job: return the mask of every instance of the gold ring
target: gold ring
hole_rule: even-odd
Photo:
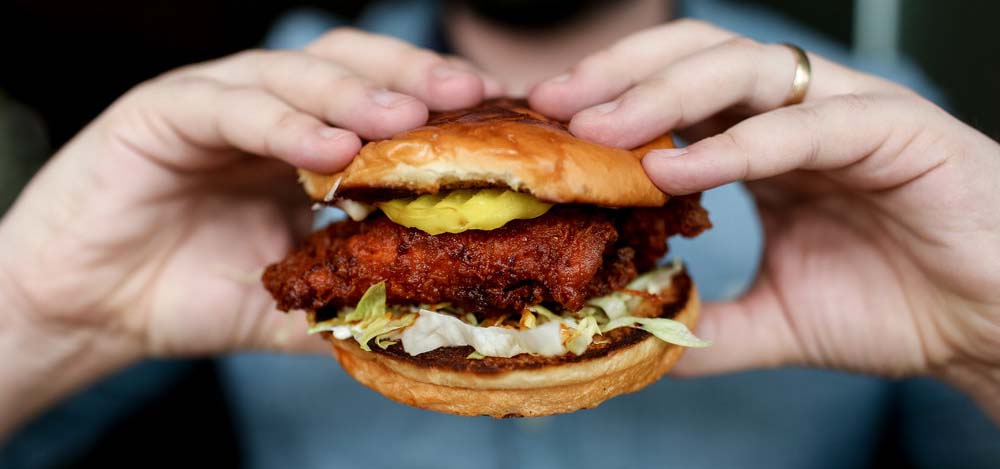
[[[793,77],[791,89],[782,106],[788,106],[798,104],[803,102],[808,90],[812,77],[811,64],[807,54],[802,48],[790,43],[783,43],[782,45],[787,47],[793,51],[796,56],[796,66]]]

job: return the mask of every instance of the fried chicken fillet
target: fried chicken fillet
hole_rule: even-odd
[[[666,238],[677,233],[691,238],[711,226],[697,196],[672,198],[666,206],[654,208],[610,209],[574,206],[558,207],[537,219],[515,220],[496,230],[430,235],[417,229],[403,227],[377,215],[361,222],[342,221],[312,235],[291,255],[266,270],[262,279],[282,310],[334,308],[355,305],[370,285],[386,279],[388,304],[452,303],[485,316],[520,312],[524,307],[542,303],[557,305],[569,310],[579,310],[586,300],[622,288],[639,273],[649,269],[667,252]]]
[[[701,305],[696,286],[680,259],[662,262],[670,235],[693,237],[711,226],[698,194],[677,197],[663,192],[647,177],[641,162],[650,151],[675,147],[669,133],[633,149],[612,148],[575,137],[564,123],[533,111],[524,100],[495,99],[467,109],[432,114],[424,126],[365,144],[349,165],[333,175],[300,170],[300,182],[315,204],[340,207],[350,218],[314,232],[286,257],[266,269],[261,280],[281,310],[304,310],[310,333],[326,338],[343,369],[361,383],[400,403],[460,415],[486,415],[500,418],[543,416],[593,407],[610,398],[642,389],[670,370],[686,348],[711,345],[694,333]]]

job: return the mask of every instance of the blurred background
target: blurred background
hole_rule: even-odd
[[[371,1],[111,0],[84,2],[69,0],[6,0],[0,4],[0,168],[0,214],[12,203],[23,186],[48,157],[127,89],[166,70],[261,45],[282,13],[306,8],[350,21],[365,13]],[[906,62],[924,71],[936,100],[966,122],[996,139],[1000,134],[1000,51],[995,30],[1000,2],[988,0],[829,0],[806,2],[791,0],[714,0],[793,20],[847,51],[855,61],[878,67]],[[78,430],[85,433],[69,459],[37,458],[41,467],[108,467],[139,462],[159,467],[187,465],[196,454],[200,465],[239,467],[241,450],[232,430],[233,415],[221,390],[214,361],[188,362],[158,362],[116,378],[126,387],[107,385],[101,399],[129,403],[97,430],[75,426],[88,410],[45,416],[69,435]],[[888,424],[870,467],[917,467],[898,445],[899,423]],[[573,3],[590,5],[598,2],[557,2],[475,1],[487,10],[494,4],[513,4],[541,23],[553,12],[573,10]],[[685,7],[698,8],[699,0],[689,0]],[[29,434],[17,437],[23,439],[40,438]],[[160,377],[167,368],[170,379]]]
[[[3,49],[0,97],[0,211],[18,194],[22,182],[56,149],[127,89],[166,70],[261,45],[276,17],[294,8],[311,7],[348,19],[358,17],[370,2],[360,0],[332,1],[147,0],[140,2],[117,0],[82,2],[70,0],[6,0],[0,7],[0,45]],[[791,18],[868,60],[893,62],[905,57],[914,61],[944,95],[949,110],[995,139],[1000,131],[1000,55],[994,21],[1000,14],[1000,2],[989,0],[827,0],[808,2],[789,0],[732,0],[728,3],[752,5]],[[477,1],[482,4],[524,3],[533,18],[545,9],[563,9],[574,1],[540,2],[498,1]]]

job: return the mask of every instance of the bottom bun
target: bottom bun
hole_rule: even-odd
[[[632,328],[619,328],[606,333],[580,356],[569,354],[559,357],[539,357],[523,354],[510,358],[487,357],[481,360],[463,358],[472,350],[467,347],[451,347],[413,356],[406,355],[397,344],[384,351],[375,347],[372,352],[363,351],[356,341],[330,338],[335,355],[344,369],[358,381],[395,401],[426,409],[459,415],[484,415],[499,418],[544,416],[595,407],[607,399],[644,388],[670,370],[683,353],[684,347],[663,342],[645,331]],[[696,289],[683,273],[683,282],[675,282],[673,302],[663,306],[664,315],[681,322],[693,330],[698,318],[700,304]]]

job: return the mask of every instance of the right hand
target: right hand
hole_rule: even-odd
[[[1000,422],[1000,145],[903,87],[811,55],[813,80],[802,103],[786,107],[796,56],[785,46],[759,43],[704,23],[685,19],[635,34],[584,59],[568,73],[537,86],[530,97],[533,108],[569,121],[572,133],[595,142],[631,148],[667,131],[677,131],[693,143],[683,149],[651,151],[642,160],[648,175],[665,192],[677,195],[701,191],[743,180],[756,200],[764,230],[764,250],[756,281],[741,299],[705,304],[697,333],[716,342],[710,350],[691,350],[673,371],[683,374],[705,374],[770,366],[813,365],[892,376],[934,374],[971,393]]]
[[[237,280],[231,272],[252,273],[287,253],[299,232],[309,229],[309,204],[294,177],[292,166],[323,172],[336,172],[348,164],[361,147],[362,139],[381,139],[423,124],[430,110],[460,109],[502,92],[498,84],[465,63],[392,39],[343,28],[329,33],[301,51],[251,51],[175,70],[132,89],[61,149],[32,181],[0,224],[0,291],[10,313],[0,316],[0,350],[15,367],[4,372],[7,385],[0,395],[0,431],[54,399],[107,372],[147,356],[201,355],[250,348],[290,351],[327,350],[321,339],[307,337],[300,327],[288,327],[257,279]]]

